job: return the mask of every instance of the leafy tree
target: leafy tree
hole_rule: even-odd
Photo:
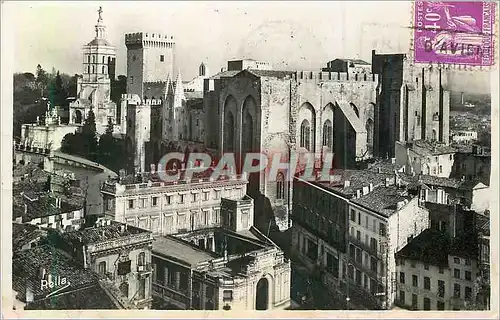
[[[69,133],[64,136],[61,142],[61,151],[65,153],[72,154],[80,155],[81,151],[80,153],[79,150],[75,147],[79,146],[78,141],[77,142],[79,133],[73,134],[75,133]]]
[[[62,106],[66,104],[67,93],[64,87],[63,86],[63,82],[62,77],[59,71],[57,71],[55,79],[51,81],[51,85],[49,91],[49,99],[53,105]]]
[[[40,95],[42,98],[44,94],[49,82],[49,76],[46,71],[42,68],[40,64],[37,65],[36,76],[36,81],[37,87],[40,91]]]
[[[95,116],[94,112],[91,108],[86,119],[85,120],[83,125],[81,135],[82,140],[83,152],[82,156],[83,156],[91,160],[96,161],[98,153],[98,143],[96,131]]]

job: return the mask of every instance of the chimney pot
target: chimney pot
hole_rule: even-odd
[[[344,183],[344,188],[350,187],[350,181],[349,180],[345,180]]]

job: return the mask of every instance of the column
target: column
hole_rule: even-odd
[[[176,291],[179,291],[180,285],[180,273],[179,271],[175,271],[175,287]]]
[[[214,253],[216,249],[215,248],[215,235],[211,238],[212,244],[212,249],[211,249]]]
[[[206,298],[206,284],[203,280],[203,282],[201,282],[201,309],[204,310],[205,310]]]

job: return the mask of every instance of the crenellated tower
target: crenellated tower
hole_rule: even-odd
[[[125,42],[127,49],[127,94],[136,94],[143,98],[146,96],[150,97],[152,95],[148,91],[148,87],[147,83],[163,82],[168,76],[173,77],[175,44],[173,37],[156,33],[139,32],[125,35]]]

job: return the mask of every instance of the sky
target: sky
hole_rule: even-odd
[[[199,63],[206,62],[211,73],[216,73],[232,59],[249,58],[271,62],[276,69],[299,70],[318,70],[334,58],[359,58],[370,62],[372,49],[382,53],[408,53],[411,37],[411,21],[412,3],[403,1],[321,2],[292,2],[288,1],[266,2],[200,2],[145,2],[70,2],[8,2],[10,15],[16,18],[13,26],[15,59],[14,72],[34,72],[38,63],[49,72],[53,68],[69,74],[82,73],[81,47],[94,38],[99,5],[103,8],[103,17],[109,41],[117,47],[117,74],[126,74],[126,49],[123,38],[127,32],[146,32],[173,35],[176,41],[176,69],[181,72],[183,80],[188,80],[197,75]],[[467,73],[454,74],[452,78],[452,88],[458,91],[478,92],[489,91],[489,77],[485,72],[480,75]]]

